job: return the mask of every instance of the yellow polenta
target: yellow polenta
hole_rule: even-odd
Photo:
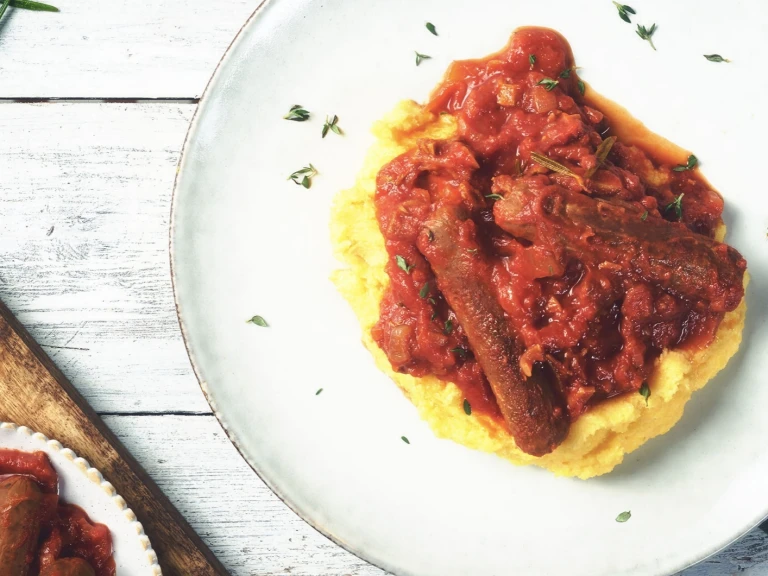
[[[657,360],[649,385],[652,393],[648,403],[638,394],[624,395],[598,405],[579,418],[572,426],[566,441],[550,454],[539,458],[520,452],[511,436],[502,425],[482,415],[466,416],[463,409],[463,394],[454,384],[444,382],[433,376],[417,378],[394,372],[385,354],[372,339],[370,331],[378,319],[380,301],[389,281],[384,269],[388,256],[375,216],[374,198],[377,173],[384,164],[412,147],[422,138],[445,139],[456,133],[456,121],[450,114],[436,115],[425,112],[416,102],[406,101],[397,106],[387,117],[373,126],[377,141],[369,152],[355,186],[338,194],[332,210],[331,233],[336,256],[347,265],[333,274],[332,280],[353,308],[361,323],[364,343],[373,355],[379,368],[393,379],[413,403],[437,436],[450,439],[471,448],[496,454],[518,465],[532,464],[546,468],[558,475],[588,478],[609,472],[629,453],[650,439],[666,432],[679,420],[692,393],[705,385],[728,361],[740,344],[746,309],[744,302],[734,311],[726,315],[712,344],[700,352],[665,351]]]

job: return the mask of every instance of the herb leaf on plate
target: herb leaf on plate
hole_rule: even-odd
[[[430,22],[427,22],[425,26],[429,32],[436,36],[438,36],[436,29],[434,24]]]
[[[263,327],[267,327],[269,326],[267,322],[262,316],[258,315],[254,315],[253,317],[246,321],[246,323],[251,323],[258,326]]]
[[[649,29],[639,24],[638,23],[636,32],[640,38],[649,42],[652,48],[656,51],[656,48],[653,42],[652,38],[658,26],[654,23]]]
[[[310,113],[300,105],[297,104],[292,106],[287,114],[283,118],[287,120],[302,122],[308,120],[310,116]]]
[[[409,265],[403,256],[399,255],[396,255],[396,262],[398,267],[407,273],[410,273],[415,266],[413,265]]]
[[[433,58],[431,56],[424,54],[419,53],[416,51],[415,53],[416,57],[415,62],[416,60],[416,66],[419,66],[423,60],[429,59]]]
[[[651,392],[649,386],[647,382],[644,382],[639,390],[639,394],[645,399],[646,405],[647,406],[648,405],[649,397],[651,396]]]
[[[686,165],[679,165],[674,167],[673,170],[676,172],[681,172],[691,170],[696,167],[698,163],[698,158],[694,155],[690,155],[687,160]]]
[[[548,92],[553,90],[559,83],[559,81],[548,78],[545,78],[541,80],[536,84],[544,86],[545,88]]]
[[[619,15],[621,19],[628,23],[631,23],[631,19],[630,14],[635,15],[636,14],[635,10],[631,7],[627,5],[623,5],[613,0],[613,4],[616,6]]]
[[[302,168],[291,174],[287,179],[293,181],[295,184],[300,185],[307,189],[311,188],[311,179],[318,173],[315,167],[311,163],[306,167]]]
[[[338,125],[338,116],[334,115],[330,120],[327,115],[324,125],[322,129],[322,138],[325,138],[329,130],[338,135],[344,134]]]
[[[713,54],[709,55],[704,55],[704,57],[711,62],[724,63],[722,62],[729,63],[731,62],[731,60],[724,58],[718,54]]]
[[[616,522],[620,523],[624,523],[628,521],[631,517],[631,511],[625,511],[621,513],[616,517]]]
[[[679,221],[682,217],[682,204],[681,204],[684,194],[685,193],[681,193],[680,195],[675,198],[675,200],[665,206],[664,211],[666,213],[672,209],[675,213]]]

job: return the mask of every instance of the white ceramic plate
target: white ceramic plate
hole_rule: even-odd
[[[94,522],[106,525],[110,530],[113,540],[113,554],[118,575],[133,576],[161,576],[161,570],[157,562],[157,557],[141,525],[111,484],[105,480],[99,471],[91,467],[88,462],[55,440],[50,440],[42,434],[13,424],[0,422],[0,448],[14,449],[29,452],[46,452],[59,477],[59,492],[62,500],[81,507]]]
[[[216,413],[243,455],[280,497],[318,529],[362,557],[398,575],[429,576],[670,574],[713,553],[761,521],[768,512],[768,417],[766,298],[768,212],[762,174],[768,118],[765,106],[768,4],[758,1],[644,0],[636,5],[638,23],[658,23],[655,52],[619,16],[609,0],[372,0],[271,0],[259,9],[227,53],[207,90],[188,137],[176,189],[172,230],[172,256],[181,322],[198,377]],[[729,241],[746,255],[753,279],[748,292],[749,315],[741,349],[723,373],[691,401],[680,424],[631,455],[610,475],[588,481],[560,479],[536,468],[522,468],[434,437],[393,383],[376,369],[362,344],[355,316],[327,279],[334,266],[328,234],[329,207],[335,192],[351,185],[371,140],[369,126],[403,98],[425,99],[452,59],[484,56],[503,47],[514,27],[539,24],[560,30],[571,43],[582,75],[597,91],[620,103],[657,132],[698,154],[707,177],[725,195]],[[287,175],[311,162],[320,170],[309,191],[286,181]],[[325,114],[338,114],[346,136],[319,137]],[[309,123],[286,122],[281,117],[297,102],[314,113]],[[702,57],[715,51],[733,60],[731,64],[710,63]],[[254,313],[266,317],[270,329],[244,323]],[[416,68],[414,50],[433,56]],[[632,510],[630,522],[616,523],[617,513]],[[438,38],[425,29],[426,20],[437,25]]]

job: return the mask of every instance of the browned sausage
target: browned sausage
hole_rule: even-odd
[[[79,558],[65,558],[57,561],[42,571],[39,576],[95,576],[95,572],[88,562]]]
[[[568,432],[569,422],[563,397],[548,380],[546,371],[536,369],[528,379],[521,371],[520,362],[523,347],[516,339],[500,305],[495,298],[488,277],[478,271],[478,260],[481,256],[459,246],[459,226],[463,219],[459,208],[448,206],[439,209],[436,215],[426,223],[426,227],[419,239],[419,249],[428,260],[436,277],[438,286],[463,328],[473,352],[488,379],[503,417],[518,447],[530,455],[539,456],[549,453],[564,440]]]
[[[507,177],[498,177],[493,190],[505,196],[494,205],[495,222],[503,229],[516,237],[562,249],[586,264],[614,263],[644,279],[659,285],[672,293],[690,299],[707,301],[711,311],[723,312],[735,309],[743,298],[743,278],[746,262],[735,249],[689,230],[684,226],[646,213],[631,204],[615,200],[597,199],[550,184],[542,177],[513,180]]]
[[[0,480],[0,576],[26,576],[34,556],[40,529],[40,520],[42,497],[39,487],[33,479],[25,476],[8,476]]]

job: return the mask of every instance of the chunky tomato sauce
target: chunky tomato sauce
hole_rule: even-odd
[[[42,452],[28,453],[14,450],[0,449],[0,480],[22,476],[32,478],[39,488],[11,498],[6,494],[0,494],[0,558],[12,557],[12,551],[3,551],[2,546],[14,546],[14,542],[23,542],[28,549],[26,556],[30,575],[35,576],[54,565],[58,559],[79,558],[86,561],[98,576],[115,576],[116,568],[112,553],[112,539],[108,528],[104,525],[93,523],[85,512],[79,507],[62,502],[58,496],[58,477],[46,455]],[[38,505],[30,509],[33,513],[14,512],[13,507],[20,509],[26,501],[35,501]],[[27,541],[37,533],[34,544]],[[19,538],[26,533],[28,538]]]
[[[454,247],[472,256],[463,263],[462,274],[487,285],[522,351],[519,361],[522,372],[529,376],[535,365],[548,364],[572,422],[592,405],[619,394],[639,390],[648,377],[653,361],[664,349],[701,347],[710,343],[725,313],[736,308],[743,296],[744,259],[734,249],[713,240],[722,218],[723,200],[694,169],[674,169],[662,152],[612,140],[612,125],[600,110],[587,104],[567,41],[551,30],[531,28],[518,30],[505,50],[481,60],[455,62],[425,108],[429,111],[456,115],[459,134],[450,141],[425,141],[381,168],[375,200],[378,220],[390,258],[387,269],[391,283],[381,303],[380,318],[371,333],[396,370],[416,376],[433,374],[460,387],[474,410],[501,417],[497,402],[464,327],[440,291],[446,280],[435,276],[439,255],[429,253],[434,236],[427,223],[438,214],[465,214],[452,232]],[[565,175],[534,159],[539,154],[568,169]]]

